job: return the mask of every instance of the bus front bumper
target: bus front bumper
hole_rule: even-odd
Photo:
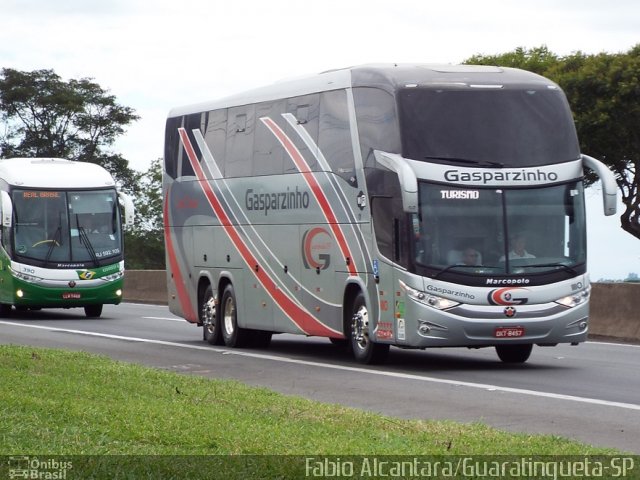
[[[66,288],[58,287],[43,286],[15,279],[13,283],[13,305],[17,307],[38,308],[70,308],[101,304],[120,304],[123,296],[123,278],[114,281],[102,282],[96,285],[94,281],[91,286],[83,286],[82,282],[78,282],[74,287],[66,286]]]
[[[588,333],[588,302],[572,308],[553,303],[534,305],[484,306],[461,304],[453,308],[442,311],[427,307],[416,302],[408,301],[404,318],[396,321],[396,344],[413,348],[465,346],[470,347],[492,346],[513,343],[547,345],[554,345],[560,343],[580,343],[586,341]],[[397,335],[401,331],[405,335]]]

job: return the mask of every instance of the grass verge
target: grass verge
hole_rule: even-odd
[[[481,424],[463,424],[447,421],[413,421],[396,419],[343,407],[282,395],[264,388],[249,387],[234,381],[205,379],[113,361],[105,357],[84,353],[14,346],[0,346],[0,455],[23,456],[30,455],[95,456],[94,472],[104,456],[160,456],[166,460],[162,469],[179,469],[176,478],[186,478],[178,456],[184,456],[185,465],[192,465],[193,456],[239,456],[243,463],[236,470],[246,477],[248,468],[254,468],[262,456],[293,456],[292,468],[300,468],[299,456],[340,456],[375,455],[379,456],[534,455],[621,455],[620,451],[592,447],[555,436],[505,433]],[[290,478],[284,457],[274,463],[273,478]],[[221,466],[209,465],[206,472],[220,471]],[[120,457],[127,467],[132,457]],[[234,478],[230,472],[224,472],[224,478]],[[269,472],[269,465],[260,469]]]

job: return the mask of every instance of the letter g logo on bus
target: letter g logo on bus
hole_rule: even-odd
[[[310,269],[327,269],[330,264],[330,253],[332,246],[332,238],[328,231],[321,227],[315,227],[305,232],[302,241],[302,255],[305,268]]]
[[[525,305],[528,301],[528,297],[524,297],[528,289],[509,287],[506,288],[503,288],[491,290],[488,295],[488,300],[491,305]]]

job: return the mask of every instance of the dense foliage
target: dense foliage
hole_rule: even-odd
[[[126,267],[130,269],[165,269],[165,259],[163,229],[162,196],[162,159],[158,158],[152,162],[147,172],[137,175],[137,194],[134,199],[136,210],[135,228],[125,233],[126,253]]]
[[[132,109],[118,104],[115,97],[87,78],[64,81],[51,70],[40,70],[25,72],[5,68],[1,70],[0,85],[0,157],[54,157],[96,163],[107,169],[125,189],[134,189],[134,172],[129,168],[128,161],[120,155],[109,150],[116,138],[125,132],[125,127],[139,118]]]

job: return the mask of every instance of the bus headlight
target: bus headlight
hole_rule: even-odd
[[[556,304],[557,303],[569,308],[572,308],[587,302],[590,296],[590,285],[588,287],[574,294],[556,300]]]
[[[124,276],[124,272],[120,271],[113,274],[103,277],[102,280],[109,282],[110,282],[118,280]]]
[[[445,298],[430,294],[420,291],[406,285],[403,281],[399,281],[401,287],[407,294],[410,298],[420,303],[439,310],[445,310],[459,305],[459,303]]]

